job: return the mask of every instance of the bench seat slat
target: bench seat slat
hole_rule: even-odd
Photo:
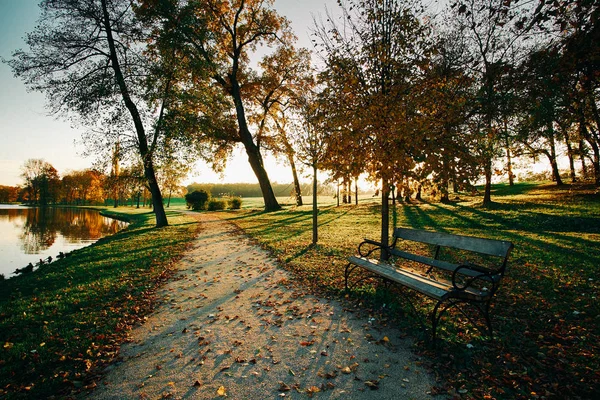
[[[450,297],[459,298],[467,298],[481,301],[485,297],[483,293],[474,290],[456,291],[450,282],[433,280],[421,275],[405,270],[398,269],[387,263],[376,260],[360,257],[352,256],[347,260],[351,263],[366,269],[379,275],[417,291],[437,300],[443,300]]]
[[[413,261],[421,263],[425,265],[432,266],[437,268],[446,270],[452,272],[459,267],[459,264],[450,263],[442,260],[438,260],[428,257],[420,255],[410,253],[393,248],[389,250],[392,255]],[[492,281],[492,279],[490,278],[481,277],[481,272],[471,269],[463,268],[458,271],[458,273],[471,277],[479,277],[488,281]]]

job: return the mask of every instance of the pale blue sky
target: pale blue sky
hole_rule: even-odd
[[[0,62],[0,184],[13,185],[21,183],[20,168],[28,158],[44,158],[62,172],[68,169],[84,169],[92,163],[77,156],[77,149],[74,144],[74,140],[80,137],[79,133],[70,128],[69,124],[50,116],[44,106],[45,102],[44,95],[40,93],[27,93],[25,86],[20,80],[14,78],[8,65]],[[23,39],[27,32],[32,30],[39,16],[38,0],[0,0],[0,57],[9,58],[13,50],[26,47]]]
[[[21,184],[20,169],[26,160],[32,158],[43,158],[51,164],[62,174],[70,170],[83,169],[91,166],[93,160],[80,157],[83,147],[74,143],[81,138],[81,133],[62,120],[58,120],[46,111],[44,94],[36,92],[27,93],[24,83],[13,77],[10,67],[0,62],[0,185],[14,185]],[[39,16],[38,0],[0,0],[0,56],[7,60],[15,49],[25,48],[24,38],[28,32],[32,31]],[[312,24],[312,15],[324,14],[326,6],[330,9],[336,9],[336,0],[275,0],[276,9],[291,20],[293,28],[299,38],[298,45],[311,48],[308,29]],[[225,174],[224,182],[257,182],[241,150],[237,152]],[[267,160],[267,170],[272,181],[291,182],[291,176],[286,165],[278,164],[273,160]],[[200,166],[200,174],[189,177],[191,181],[205,182],[218,181],[219,177]]]

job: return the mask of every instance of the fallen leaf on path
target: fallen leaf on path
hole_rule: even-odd
[[[365,380],[365,385],[371,389],[371,390],[375,390],[379,389],[378,383],[380,383],[376,380],[367,380],[366,382]]]
[[[320,392],[321,390],[319,387],[315,386],[310,386],[306,391],[307,395],[310,397],[311,397],[316,393]]]
[[[318,374],[318,376],[328,379],[332,379],[337,377],[337,375],[338,375],[336,371],[332,371],[332,372],[321,373],[320,371]]]
[[[222,397],[226,397],[227,395],[227,394],[226,390],[224,386],[220,386],[218,390],[217,391],[217,395]]]
[[[282,392],[289,391],[292,389],[289,386],[283,382],[280,382],[280,385],[278,390]]]
[[[196,380],[193,385],[195,387],[200,387],[202,386],[202,382],[201,384],[198,380]]]

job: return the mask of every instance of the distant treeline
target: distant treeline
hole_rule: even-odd
[[[199,183],[194,183],[187,186],[188,194],[196,190],[203,189],[210,193],[212,197],[234,196],[249,197],[262,197],[262,193],[258,183],[243,183],[221,184]],[[273,183],[272,186],[275,196],[279,197],[294,196],[294,188],[292,183],[287,184]],[[319,184],[317,191],[319,195],[333,195],[336,189],[330,185]],[[302,195],[312,195],[312,184],[306,183],[301,184]]]

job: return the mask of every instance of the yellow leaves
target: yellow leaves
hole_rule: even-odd
[[[322,390],[318,387],[316,386],[312,386],[307,389],[306,388],[306,393],[310,396],[311,396],[316,393],[320,392]]]
[[[220,386],[218,390],[217,391],[217,395],[221,397],[227,397],[227,392],[224,386]]]
[[[14,343],[10,342],[5,342],[3,346],[4,349],[11,349],[14,345]]]
[[[366,382],[365,380],[365,385],[371,389],[371,390],[375,390],[379,389],[379,381],[375,380],[367,380]]]
[[[353,363],[352,365],[342,368],[338,366],[339,369],[341,369],[341,372],[345,374],[349,374],[356,371],[359,366],[359,364],[357,363]]]

